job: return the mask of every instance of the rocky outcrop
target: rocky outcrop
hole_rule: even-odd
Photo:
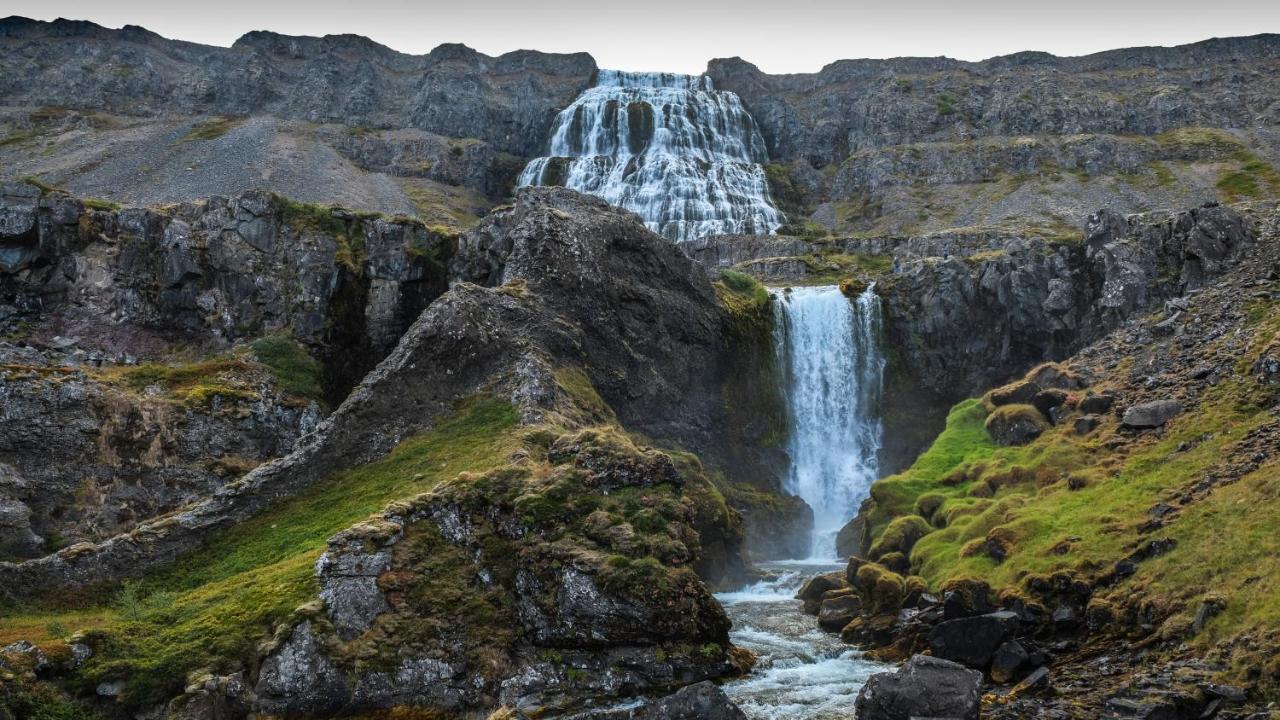
[[[1046,359],[1060,359],[1101,336],[1131,316],[1157,308],[1162,303],[1204,286],[1237,260],[1257,235],[1239,212],[1226,207],[1210,206],[1181,212],[1122,217],[1103,210],[1090,218],[1082,244],[1054,246],[1042,241],[1008,238],[1000,249],[970,256],[928,257],[903,261],[901,271],[881,282],[889,344],[900,348],[903,361],[911,366],[909,375],[937,393],[974,394]],[[984,357],[984,363],[962,362],[965,357]]]
[[[563,396],[555,374],[562,363],[587,368],[587,378],[621,420],[655,436],[677,439],[689,447],[709,446],[716,436],[716,387],[723,317],[703,271],[677,248],[647,231],[634,216],[566,190],[526,190],[516,206],[497,214],[462,241],[454,266],[457,276],[486,281],[491,289],[463,282],[430,305],[400,341],[396,349],[292,455],[255,470],[176,516],[141,525],[129,538],[114,538],[97,547],[0,568],[16,580],[8,588],[77,584],[145,570],[199,541],[199,537],[247,518],[273,498],[287,496],[319,478],[382,455],[401,437],[428,425],[458,399],[481,391],[511,400],[527,423],[546,418]],[[679,407],[669,404],[672,396],[684,399]]]
[[[0,322],[10,330],[22,322],[27,328],[22,335],[38,339],[56,333],[81,347],[114,356],[147,356],[178,342],[216,350],[239,340],[287,330],[326,361],[328,394],[336,401],[389,350],[426,305],[446,289],[445,268],[454,239],[411,219],[358,215],[342,209],[303,205],[258,190],[160,210],[138,208],[96,209],[75,198],[20,183],[0,186]]]
[[[1280,57],[1280,36],[1261,35],[1247,38],[1216,39],[1172,48],[1134,48],[1065,59],[1031,51],[972,63],[944,58],[908,58],[836,61],[817,73],[770,76],[740,58],[712,60],[706,70],[719,88],[739,93],[758,123],[775,159],[803,158],[817,167],[840,162],[857,150],[912,143],[999,136],[1083,134],[1149,135],[1184,126],[1244,127],[1280,123],[1267,84],[1254,81],[1268,76]]]
[[[704,475],[676,471],[665,454],[636,448],[620,437],[592,431],[557,438],[547,453],[549,477],[532,465],[501,468],[482,478],[453,483],[414,500],[400,503],[333,538],[317,565],[323,615],[306,614],[268,651],[257,679],[255,709],[277,714],[316,713],[411,706],[461,713],[500,704],[531,716],[581,703],[586,698],[608,698],[655,691],[741,672],[743,659],[727,644],[728,618],[688,565],[696,564],[708,527],[695,529],[695,513],[689,502],[710,483]],[[660,530],[617,518],[620,505],[599,493],[606,486],[614,493],[642,487],[677,500]],[[688,713],[724,696],[692,689],[656,705]],[[557,486],[577,503],[591,502],[598,510],[556,505],[543,494],[547,483]]]
[[[0,343],[0,419],[5,429],[0,435],[0,556],[35,557],[83,541],[99,541],[131,530],[139,523],[207,495],[261,463],[288,454],[297,439],[317,426],[322,412],[313,399],[283,393],[269,371],[249,358],[208,363],[195,392],[174,392],[161,378],[149,378],[147,366],[101,366],[81,350],[37,349]]]
[[[115,31],[88,22],[63,20],[43,22],[10,16],[0,26],[0,105],[77,107],[140,116],[215,114],[237,116],[265,114],[311,122],[386,128],[416,128],[449,137],[481,139],[498,150],[528,156],[538,153],[555,114],[589,84],[596,67],[587,54],[557,55],[522,50],[491,58],[461,45],[443,45],[424,56],[404,55],[359,36],[294,37],[259,31],[245,34],[230,49],[169,40],[134,25]]]
[[[959,720],[977,720],[983,676],[979,673],[965,669],[962,665],[942,659],[917,655],[896,672],[873,675],[858,695],[856,706],[857,717],[867,720],[909,720],[913,718],[955,718]]]

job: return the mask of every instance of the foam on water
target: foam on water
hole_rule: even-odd
[[[736,645],[752,650],[758,657],[757,665],[749,677],[726,685],[725,690],[752,720],[848,720],[852,718],[856,696],[870,674],[890,669],[885,665],[864,660],[860,651],[852,650],[835,636],[818,629],[812,616],[805,615],[794,595],[806,579],[817,573],[838,569],[836,563],[794,562],[766,563],[763,568],[774,573],[773,577],[736,592],[717,594],[735,624],[730,638]]]

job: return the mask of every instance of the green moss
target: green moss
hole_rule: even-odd
[[[257,359],[270,370],[275,379],[280,390],[286,394],[311,399],[319,399],[322,395],[322,366],[289,334],[279,334],[259,339],[251,343],[250,347]]]
[[[940,116],[947,117],[957,113],[957,103],[960,101],[956,97],[947,93],[942,93],[935,98],[935,107],[937,112]]]
[[[244,122],[244,118],[216,117],[199,122],[192,126],[182,138],[183,142],[207,141],[216,139],[221,137]]]
[[[174,365],[151,363],[113,368],[104,372],[103,377],[110,382],[119,382],[135,391],[155,386],[164,390],[167,397],[173,401],[198,406],[206,406],[217,400],[236,402],[260,398],[251,381],[255,366],[239,358],[227,357]]]
[[[909,554],[916,543],[932,530],[928,522],[922,517],[915,515],[907,515],[893,519],[876,540],[869,551],[870,559],[877,560],[891,553],[898,553]]]
[[[125,680],[125,703],[136,708],[167,700],[182,689],[187,673],[198,668],[233,670],[284,619],[315,595],[314,564],[330,537],[397,499],[423,492],[462,471],[481,470],[501,464],[520,442],[512,432],[517,420],[515,408],[504,402],[479,397],[461,405],[456,414],[439,422],[432,430],[401,442],[385,459],[335,474],[293,497],[276,503],[255,517],[209,539],[204,547],[179,559],[172,567],[127,587],[106,604],[67,614],[19,609],[0,620],[0,630],[14,623],[30,630],[29,639],[41,639],[37,624],[56,619],[75,630],[92,626],[95,653],[78,675],[87,690],[102,681]],[[57,607],[57,600],[46,598],[42,608]]]

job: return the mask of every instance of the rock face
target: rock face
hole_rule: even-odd
[[[317,123],[339,123],[352,126],[416,128],[451,137],[480,139],[498,150],[527,156],[537,154],[555,114],[588,85],[597,67],[587,54],[558,55],[519,50],[493,59],[461,45],[442,45],[426,56],[403,55],[359,36],[293,37],[267,32],[250,32],[228,49],[168,40],[135,25],[112,31],[88,22],[60,20],[48,23],[12,16],[0,22],[0,105],[71,106],[131,115],[271,115]]]
[[[862,720],[910,720],[914,718],[954,718],[960,720],[977,720],[982,683],[982,674],[946,660],[917,654],[895,673],[881,673],[872,676],[860,692],[856,702],[856,716]]]
[[[867,148],[973,137],[1099,133],[1145,135],[1193,124],[1234,127],[1280,122],[1273,106],[1259,118],[1254,108],[1269,108],[1268,88],[1250,80],[1280,59],[1280,36],[1261,36],[1214,40],[1172,48],[1137,48],[1066,58],[1031,51],[972,63],[943,58],[901,58],[886,60],[845,60],[832,63],[818,73],[770,76],[739,58],[710,61],[707,71],[719,88],[738,92],[754,115],[776,159],[804,158],[816,166],[842,161],[848,154]],[[1135,77],[1134,68],[1158,68],[1158,83]],[[1124,93],[1125,101],[1095,102],[1104,93]],[[952,99],[940,103],[943,92]]]
[[[289,453],[298,438],[317,427],[321,409],[310,399],[286,396],[264,369],[242,360],[218,362],[208,370],[210,395],[177,397],[159,381],[138,389],[127,380],[118,381],[84,357],[84,353],[17,347],[0,343],[0,398],[5,431],[0,434],[0,555],[31,558],[80,541],[97,541],[129,531],[141,522],[212,492],[254,466]],[[124,372],[147,372],[134,366]]]
[[[80,345],[112,356],[150,352],[177,341],[218,349],[234,341],[287,330],[328,360],[330,396],[338,399],[391,348],[423,308],[446,288],[445,265],[455,240],[408,218],[359,217],[345,210],[301,205],[258,190],[160,211],[138,208],[95,210],[73,197],[20,183],[0,187],[0,324],[47,326]]]
[[[1239,152],[1277,163],[1274,142],[1280,115],[1270,99],[1275,93],[1274,71],[1280,61],[1280,38],[1274,34],[1207,41],[1173,48],[1132,48],[1066,59],[1032,51],[970,63],[940,57],[836,61],[816,73],[770,76],[741,58],[711,60],[706,70],[719,88],[737,92],[760,127],[776,165],[769,169],[774,194],[788,202],[787,213],[842,232],[918,232],[953,227],[1035,222],[1051,226],[1105,204],[1132,213],[1227,198],[1216,185],[1226,166],[1239,167]]]

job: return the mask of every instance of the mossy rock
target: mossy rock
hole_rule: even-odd
[[[883,558],[892,553],[900,553],[908,556],[916,543],[933,529],[923,517],[916,515],[907,515],[893,520],[872,546],[869,553],[871,559],[883,562]]]
[[[905,599],[905,583],[902,576],[877,563],[868,562],[861,565],[857,570],[854,585],[858,592],[869,615],[896,614],[901,608]]]
[[[1039,437],[1050,426],[1047,420],[1034,406],[1027,404],[1009,404],[996,407],[986,419],[984,426],[991,438],[999,445],[1007,447],[1025,445]]]
[[[856,298],[863,294],[870,286],[866,281],[855,278],[846,278],[839,281],[839,288],[842,294],[849,298]]]

